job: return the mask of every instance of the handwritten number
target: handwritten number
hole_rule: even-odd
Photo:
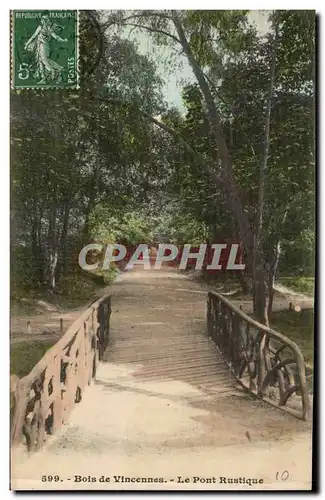
[[[286,481],[289,477],[289,472],[286,470],[285,470],[281,473],[277,472],[276,475],[276,479],[279,480]]]

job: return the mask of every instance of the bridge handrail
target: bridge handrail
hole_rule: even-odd
[[[29,374],[19,380],[15,393],[15,405],[12,424],[11,439],[13,445],[19,444],[25,435],[27,449],[31,451],[39,449],[43,444],[47,436],[55,431],[62,423],[66,422],[69,414],[75,404],[81,400],[84,389],[95,375],[98,363],[102,358],[108,343],[109,335],[109,323],[111,311],[111,296],[107,294],[91,304],[71,326],[56,344],[51,347],[34,367]]]
[[[217,292],[211,291],[208,296],[207,318],[209,335],[216,344],[235,375],[245,387],[258,396],[275,404],[275,399],[278,406],[285,406],[292,395],[300,396],[302,409],[301,418],[307,420],[310,416],[310,404],[306,373],[306,367],[303,355],[297,344],[283,334],[263,325],[246,314],[226,298]]]

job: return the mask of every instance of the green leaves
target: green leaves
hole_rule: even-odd
[[[40,247],[42,256],[47,255],[49,232],[60,247],[68,212],[68,238],[79,240],[86,235],[106,243],[123,239],[132,244],[151,238],[155,231],[174,241],[197,243],[203,239],[234,235],[238,229],[226,201],[227,186],[217,183],[223,167],[209,108],[198,83],[183,84],[184,115],[177,109],[168,107],[163,98],[162,81],[157,72],[158,59],[154,51],[149,55],[143,54],[132,40],[125,37],[125,29],[137,29],[164,48],[170,60],[169,70],[179,64],[184,46],[180,45],[175,21],[180,22],[192,55],[199,67],[199,72],[210,90],[212,103],[220,119],[220,133],[226,141],[243,210],[252,226],[255,220],[259,171],[263,148],[266,101],[270,74],[271,36],[262,37],[248,21],[247,11],[137,11],[100,14],[95,12],[81,14],[81,87],[78,92],[12,92],[12,203],[18,223],[19,242]],[[271,18],[279,24],[279,37],[276,67],[275,89],[272,101],[270,140],[264,221],[266,243],[270,244],[281,231],[288,244],[301,239],[306,240],[306,231],[312,226],[314,179],[314,14],[309,11],[276,11]],[[172,128],[190,147],[153,125],[150,116]],[[291,232],[280,224],[286,209],[292,228]],[[101,55],[98,59],[99,39]],[[112,23],[119,29],[111,29]]]

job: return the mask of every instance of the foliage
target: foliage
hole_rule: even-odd
[[[272,312],[272,322],[271,327],[287,336],[292,340],[296,342],[301,349],[308,365],[312,367],[313,365],[314,339],[314,309],[304,309],[298,313],[294,311],[288,311]]]
[[[156,165],[161,163],[160,144],[165,144],[145,121],[141,122],[135,115],[127,117],[123,109],[110,104],[111,99],[131,97],[150,112],[155,113],[161,100],[160,90],[161,82],[155,73],[155,64],[148,58],[140,54],[132,43],[117,36],[106,36],[103,41],[100,62],[91,75],[87,73],[91,52],[98,41],[98,34],[94,28],[93,21],[89,23],[89,14],[83,12],[81,16],[81,44],[83,48],[81,66],[86,74],[81,74],[81,88],[77,92],[57,90],[52,92],[41,91],[11,91],[11,142],[12,160],[11,171],[12,283],[14,287],[42,287],[45,283],[54,290],[58,282],[71,271],[76,271],[78,253],[86,241],[97,231],[96,237],[109,241],[116,236],[120,238],[123,230],[128,231],[130,240],[146,238],[147,234],[133,210],[139,202],[151,196],[150,187],[152,183],[157,184]],[[107,203],[115,228],[111,237],[105,220],[96,223],[96,209]],[[142,83],[146,90],[144,94]]]
[[[67,297],[92,294],[91,284],[82,287],[77,270],[77,255],[84,244],[94,241],[104,244],[118,242],[133,245],[143,242],[170,241],[181,244],[241,237],[247,221],[246,253],[252,263],[252,235],[256,234],[261,166],[265,152],[265,121],[272,55],[276,53],[275,82],[271,97],[269,152],[267,162],[261,244],[265,268],[271,273],[275,251],[281,241],[280,274],[312,273],[314,258],[314,141],[314,92],[315,78],[314,43],[314,13],[310,11],[275,11],[270,16],[270,31],[263,37],[250,22],[246,11],[152,11],[86,11],[81,13],[81,88],[77,91],[11,91],[11,143],[12,284],[15,289],[51,288]],[[173,60],[170,64],[179,63],[185,54],[195,74],[195,81],[181,83],[185,114],[164,102],[157,57],[141,53],[135,42],[125,37],[125,29],[137,30],[151,37],[155,45],[165,47]]]
[[[293,276],[285,277],[281,276],[279,280],[280,283],[295,291],[312,296],[314,295],[315,281],[313,277],[299,276]]]
[[[144,215],[133,212],[128,212],[112,215],[112,210],[110,206],[101,205],[97,205],[89,217],[89,222],[90,236],[94,242],[104,244],[111,244],[117,242],[125,244],[134,245],[151,241],[152,239],[152,230],[150,227],[150,221],[146,219]]]

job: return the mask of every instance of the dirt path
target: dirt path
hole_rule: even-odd
[[[11,344],[20,343],[26,341],[32,341],[57,342],[62,335],[79,316],[86,307],[81,307],[67,311],[56,311],[54,306],[53,311],[49,310],[43,314],[39,314],[24,316],[12,316],[10,322],[10,330]],[[273,311],[280,311],[289,308],[290,301],[295,306],[299,306],[303,309],[314,308],[314,298],[294,291],[277,283],[274,289],[282,295],[274,298]],[[193,293],[206,294],[208,290],[214,288],[206,284],[194,280],[179,274],[179,288],[174,290],[180,292],[189,290]],[[241,305],[245,313],[251,313],[253,309],[251,297],[237,299],[229,293],[225,295],[237,305]],[[115,283],[122,281],[131,273],[125,273],[127,274],[118,276]],[[110,290],[111,286],[102,289],[102,295]],[[132,277],[139,272],[139,268],[132,272]],[[144,271],[141,271],[141,280],[145,277]],[[173,270],[168,268],[169,273],[173,274]],[[186,279],[186,285],[184,288],[184,281],[181,279]],[[61,332],[61,325],[60,320],[62,321],[63,330]],[[26,323],[30,323],[29,331]],[[191,284],[190,288],[187,287],[190,282]],[[216,289],[222,294],[222,290]]]
[[[300,292],[295,291],[279,283],[276,283],[274,287],[275,290],[286,296],[296,302],[300,302],[299,301],[303,303],[310,304],[310,308],[314,306],[314,299],[312,296],[303,294]]]
[[[190,489],[253,489],[251,485],[225,484],[220,477],[231,478],[246,477],[261,480],[258,489],[308,489],[310,485],[311,463],[311,426],[246,395],[238,388],[206,334],[205,321],[206,307],[205,288],[179,274],[167,270],[159,272],[126,272],[122,279],[111,287],[112,295],[111,339],[105,362],[100,365],[95,382],[86,391],[82,402],[73,410],[68,423],[49,439],[43,450],[28,458],[22,449],[15,450],[12,463],[12,488],[91,489]],[[58,476],[58,482],[41,482],[42,475]],[[286,481],[277,481],[277,471],[290,473]],[[134,478],[126,482],[116,476]],[[105,482],[100,481],[101,476],[111,478]]]

